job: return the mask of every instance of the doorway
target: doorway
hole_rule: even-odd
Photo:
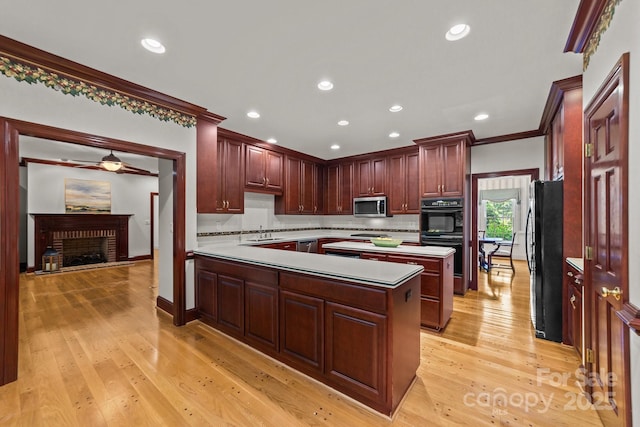
[[[491,199],[491,195],[486,193],[487,198],[481,197],[480,190],[480,181],[489,182],[488,180],[495,180],[506,179],[506,177],[514,177],[518,182],[518,178],[527,177],[530,181],[539,179],[539,169],[536,168],[532,169],[526,169],[485,173],[472,175],[472,229],[471,240],[472,254],[480,254],[479,235],[479,210],[479,202]],[[471,259],[470,266],[471,281],[470,288],[474,290],[478,290],[478,282],[479,266],[478,257],[474,255]],[[495,200],[499,201],[505,198],[505,194],[496,194]],[[523,202],[523,196],[520,194],[520,203],[528,203],[527,197]],[[482,190],[487,190],[483,186]]]
[[[178,326],[185,324],[185,181],[186,157],[185,153],[84,133],[0,117],[0,171],[0,209],[3,213],[0,217],[0,317],[3,321],[0,330],[0,386],[17,379],[18,352],[20,255],[19,251],[20,217],[19,141],[21,135],[87,146],[97,147],[169,160],[172,165],[173,194],[172,201],[173,225],[173,323]]]

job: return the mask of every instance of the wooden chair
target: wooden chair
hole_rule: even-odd
[[[495,268],[510,268],[515,274],[515,270],[512,256],[513,252],[513,248],[515,244],[516,233],[514,232],[512,236],[512,242],[509,248],[500,248],[500,247],[496,250],[489,253],[488,258],[488,270]],[[496,257],[509,260],[509,265],[503,264],[494,264],[492,259]]]

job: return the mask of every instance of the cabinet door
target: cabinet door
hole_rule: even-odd
[[[434,145],[420,146],[420,171],[422,175],[420,182],[420,198],[440,197],[441,179],[441,145]]]
[[[292,292],[280,290],[280,354],[293,365],[302,369],[322,372],[324,368],[324,300]]]
[[[326,302],[326,364],[325,373],[330,380],[359,395],[375,401],[383,401],[386,397],[387,354],[386,333],[387,325],[386,316],[357,309],[338,304]]]
[[[246,144],[245,159],[245,188],[262,189],[266,187],[265,164],[265,158],[266,154],[264,149]]]
[[[387,259],[387,255],[380,253],[369,253],[363,252],[365,253],[360,253],[360,258],[362,259],[366,259],[374,261],[386,261]]]
[[[341,163],[339,169],[339,206],[341,214],[353,214],[353,200],[354,166],[354,162],[348,162],[346,163]]]
[[[333,215],[340,214],[339,208],[340,202],[340,165],[334,164],[327,166],[327,186],[326,209],[326,214]]]
[[[301,212],[300,189],[302,184],[301,169],[301,162],[298,158],[288,157],[286,159],[285,175],[286,177],[286,185],[284,191],[285,214],[298,214]]]
[[[389,183],[388,202],[391,215],[392,214],[401,214],[405,213],[406,194],[405,193],[406,186],[405,171],[405,155],[391,155],[388,160],[389,174]]]
[[[368,196],[372,194],[373,190],[372,188],[373,186],[371,179],[372,173],[372,163],[368,160],[363,160],[356,163],[356,190],[354,194],[358,196]]]
[[[324,196],[325,192],[324,179],[324,166],[319,164],[314,164],[314,185],[313,192],[314,214],[324,214]]]
[[[265,150],[265,188],[275,194],[282,194],[283,188],[283,171],[284,159],[282,154],[269,150]]]
[[[402,176],[406,179],[405,196],[405,213],[416,214],[420,214],[420,201],[419,178],[419,155],[417,151],[415,153],[407,154],[405,158],[405,171]],[[390,181],[394,180],[394,175],[390,175]]]
[[[217,194],[222,194],[223,206],[223,211],[230,213],[244,213],[244,196],[243,179],[244,175],[243,158],[243,144],[235,141],[225,140],[221,147],[219,145],[219,153],[221,149],[223,161],[218,170],[222,172],[219,181],[222,181],[222,187]]]
[[[218,318],[218,324],[220,328],[231,335],[242,337],[244,334],[244,291],[243,280],[236,278],[223,275],[218,275],[216,294],[217,298],[216,302],[216,306]]]
[[[370,180],[372,188],[370,193],[373,195],[380,196],[386,194],[386,183],[387,179],[386,172],[386,158],[379,158],[371,160],[371,172],[372,174]]]
[[[278,300],[277,289],[275,286],[265,285],[249,281],[245,281],[245,321],[245,338],[257,347],[265,347],[277,351],[278,349]]]
[[[199,313],[205,322],[208,320],[215,322],[216,318],[216,304],[215,293],[217,285],[217,274],[205,270],[197,269],[196,274],[196,299],[195,303]]]
[[[301,207],[300,213],[307,214],[311,214],[315,213],[316,206],[314,198],[315,182],[315,164],[312,162],[304,160],[300,162],[300,177],[301,175],[299,192],[301,197],[299,198]]]
[[[441,164],[443,165],[441,195],[447,197],[462,197],[463,193],[465,173],[464,170],[464,142],[443,143],[442,147],[442,159]]]

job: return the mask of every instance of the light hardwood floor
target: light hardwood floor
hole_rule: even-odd
[[[572,348],[534,338],[529,319],[528,275],[525,263],[517,263],[517,274],[512,278],[509,272],[480,274],[480,290],[455,298],[454,315],[443,333],[421,332],[421,361],[418,377],[392,420],[373,412],[334,391],[230,339],[197,321],[176,329],[168,316],[155,308],[158,278],[152,261],[144,261],[131,266],[45,276],[23,275],[21,281],[19,381],[0,387],[0,425],[17,426],[221,426],[226,425],[249,426],[446,426],[450,425],[569,426],[602,426],[597,415],[586,403],[576,383],[577,356]]]

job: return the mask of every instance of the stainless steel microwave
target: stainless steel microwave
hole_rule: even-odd
[[[373,197],[359,197],[353,199],[353,212],[355,217],[385,217],[390,216],[388,213],[388,205],[386,196],[377,196]]]

